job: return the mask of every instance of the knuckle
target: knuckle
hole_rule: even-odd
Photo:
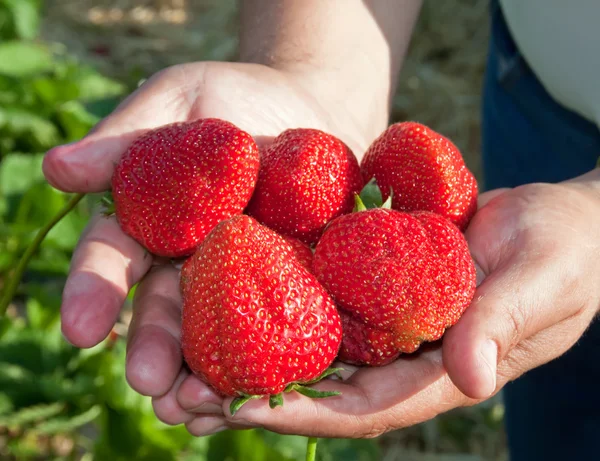
[[[506,337],[506,343],[509,350],[516,346],[522,338],[523,338],[527,322],[526,308],[520,303],[516,303],[516,304],[504,307],[504,318],[507,326]],[[504,351],[505,354],[508,351]]]
[[[172,426],[178,425],[182,423],[181,419],[178,415],[174,414],[167,409],[163,408],[155,399],[152,400],[153,408],[154,412],[158,420],[165,424]]]
[[[363,422],[359,430],[351,437],[356,438],[360,438],[369,439],[376,438],[387,432],[391,430],[389,426],[380,421],[372,420],[366,424]]]

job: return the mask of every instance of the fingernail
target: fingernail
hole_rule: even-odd
[[[482,345],[480,351],[480,355],[486,366],[488,378],[481,392],[488,396],[495,392],[496,386],[497,360],[497,346],[495,341],[488,339]]]
[[[219,415],[223,414],[222,406],[211,402],[206,402],[191,410],[190,411],[194,413],[204,414]]]

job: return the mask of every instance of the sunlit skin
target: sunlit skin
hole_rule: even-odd
[[[465,233],[478,270],[478,286],[473,303],[440,343],[380,368],[346,368],[344,383],[326,380],[315,387],[342,391],[342,397],[314,401],[299,395],[286,395],[284,406],[274,411],[263,401],[250,401],[232,418],[228,411],[230,399],[222,399],[183,367],[179,341],[181,310],[178,269],[152,256],[122,232],[113,218],[97,217],[89,224],[75,252],[63,296],[62,327],[66,339],[80,347],[90,347],[108,336],[130,287],[139,281],[128,339],[127,380],[136,391],[152,397],[157,417],[170,424],[184,424],[193,435],[203,435],[227,428],[264,427],[277,432],[336,437],[369,437],[424,421],[450,409],[479,402],[498,392],[506,382],[564,353],[578,340],[599,310],[600,301],[600,169],[558,185],[538,184],[480,194],[478,211]],[[242,57],[262,62],[278,69],[256,64],[200,63],[171,68],[153,77],[79,143],[55,148],[45,156],[44,171],[49,183],[64,191],[95,192],[108,189],[114,165],[131,141],[144,131],[168,123],[206,117],[227,119],[252,135],[263,145],[285,129],[299,126],[322,129],[342,139],[359,156],[385,127],[393,82],[403,56],[419,2],[391,1],[344,1],[345,18],[340,30],[334,26],[336,1],[311,0],[296,3],[272,17],[265,13],[259,28],[247,25]],[[279,45],[251,58],[248,36],[268,35],[274,27]],[[306,29],[307,17],[322,18],[323,25],[296,42],[292,39]],[[251,6],[255,3],[265,8],[281,2],[247,2],[247,13],[256,18]],[[388,47],[380,30],[392,31]],[[311,56],[311,65],[299,65],[302,56]],[[343,36],[346,27],[357,30],[362,33]],[[352,50],[352,57],[335,52],[340,49]],[[292,56],[292,61],[277,61],[281,55]],[[329,40],[331,29],[342,32]],[[386,69],[390,72],[370,73],[371,69]],[[289,53],[293,43],[302,49]],[[364,6],[374,3],[372,12]]]

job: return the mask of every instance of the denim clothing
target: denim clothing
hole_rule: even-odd
[[[483,98],[483,163],[485,188],[511,187],[530,182],[556,182],[580,175],[594,168],[596,160],[600,154],[600,131],[596,125],[559,105],[545,90],[522,57],[510,34],[496,0],[491,2],[492,30]],[[563,461],[574,459],[585,461],[600,459],[600,322],[596,320],[573,348],[556,360],[530,371],[504,388],[507,434],[512,461]]]

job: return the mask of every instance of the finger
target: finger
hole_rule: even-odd
[[[58,189],[69,192],[97,192],[109,189],[114,166],[132,141],[145,131],[169,123],[186,120],[190,110],[190,99],[188,94],[193,82],[187,81],[175,67],[157,74],[126,99],[114,112],[103,120],[81,141],[51,149],[44,158],[43,170],[48,182]]]
[[[182,408],[177,401],[176,396],[181,384],[189,374],[185,369],[181,369],[173,385],[166,394],[152,399],[152,403],[154,411],[158,419],[167,424],[172,425],[177,425],[191,422],[195,416]]]
[[[311,399],[294,392],[284,394],[284,406],[271,409],[265,399],[248,401],[233,417],[227,412],[229,422],[247,425],[258,425],[279,433],[324,437],[374,437],[392,429],[409,426],[431,418],[440,412],[464,403],[466,399],[454,387],[443,369],[440,350],[434,350],[419,354],[413,358],[402,357],[388,366],[377,368],[362,368],[347,381],[343,383],[338,380],[324,380],[313,387],[322,390],[338,390],[342,395],[320,399]],[[223,406],[227,409],[231,399],[226,400]]]
[[[214,434],[231,428],[225,418],[221,416],[202,415],[195,418],[192,421],[185,424],[186,428],[191,435],[198,437],[200,437]]]
[[[73,255],[70,272],[64,288],[61,310],[62,333],[67,340],[78,347],[93,347],[106,337],[117,320],[120,309],[131,287],[141,278],[151,265],[152,259],[139,244],[122,232],[114,217],[96,216],[88,225]]]
[[[505,192],[511,189],[507,188],[498,188],[500,189],[496,189],[489,191],[487,191],[479,195],[478,200],[478,208],[481,208],[495,198],[501,195]]]
[[[177,395],[177,399],[180,406],[189,412],[201,414],[216,415],[222,416],[224,414],[222,408],[223,402],[223,398],[218,395],[213,389],[196,376],[191,374],[186,379],[182,384]]]
[[[165,394],[173,385],[181,367],[182,361],[179,338],[180,334],[181,300],[179,289],[179,272],[170,265],[154,267],[139,285],[134,298],[133,318],[129,330],[126,370],[126,378],[133,389],[142,394],[155,397]]]
[[[505,265],[491,273],[477,289],[473,303],[467,309],[458,323],[446,332],[443,342],[443,354],[444,364],[455,385],[467,396],[477,399],[488,398],[496,389],[497,365],[509,352],[512,348],[528,337],[557,323],[574,314],[579,306],[561,303],[561,291],[572,276],[565,273],[566,269],[553,262],[551,257],[526,255],[509,257]]]
[[[510,351],[498,366],[498,378],[500,387],[517,378],[526,372],[549,362],[570,349],[576,343],[592,320],[593,312],[583,311],[579,314],[572,316],[548,328],[541,331],[522,341]]]

